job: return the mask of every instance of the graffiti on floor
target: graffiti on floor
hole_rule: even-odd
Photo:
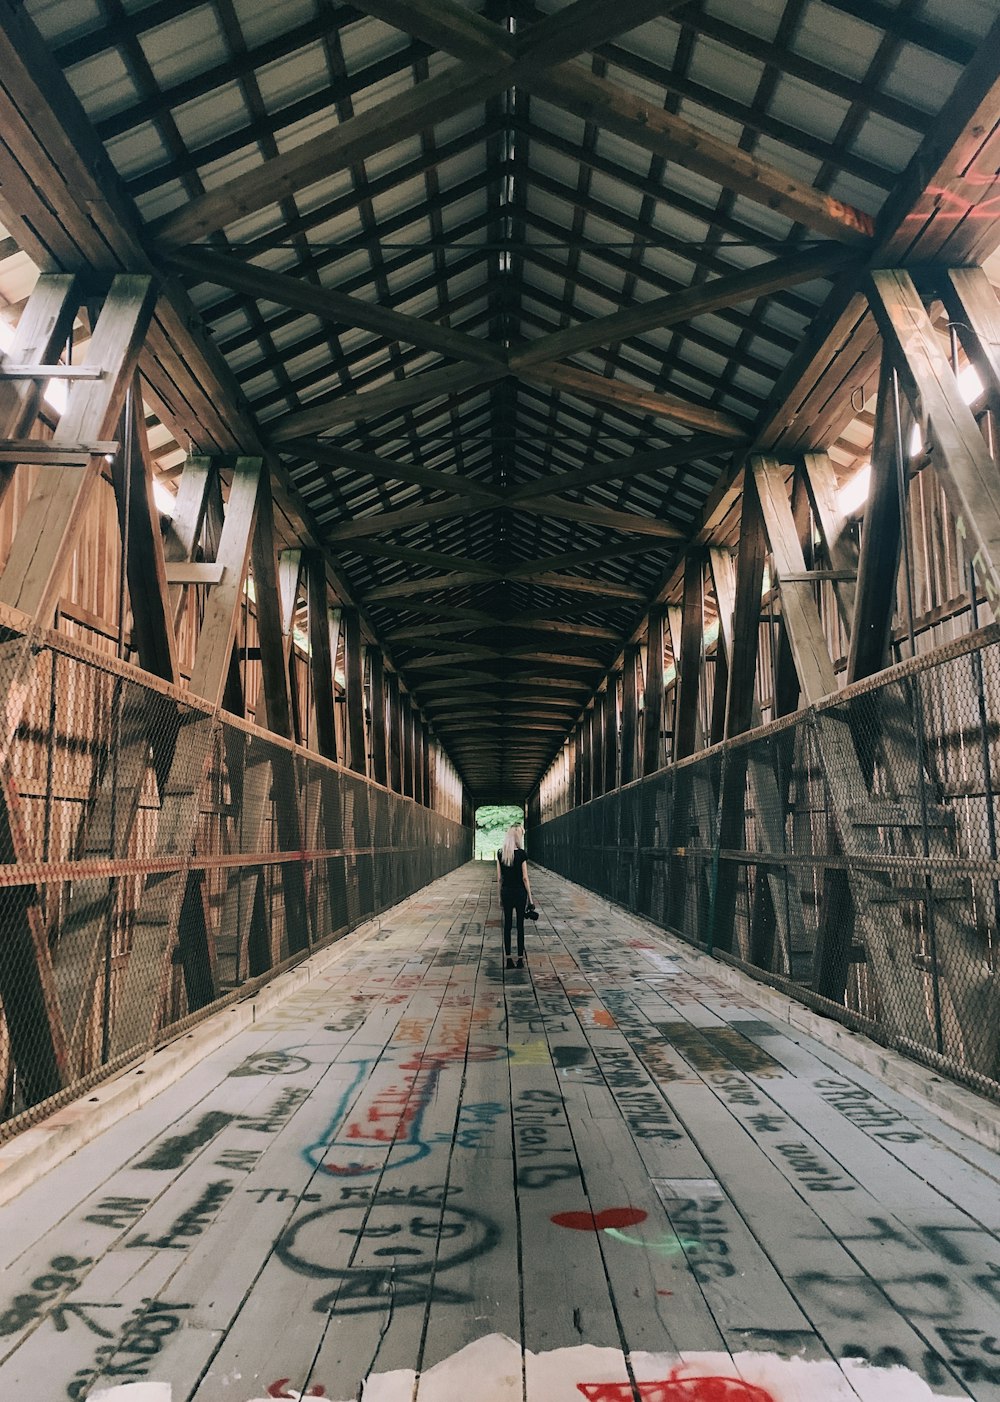
[[[232,1122],[233,1116],[228,1112],[212,1112],[204,1113],[186,1133],[162,1139],[145,1159],[139,1162],[135,1167],[160,1171],[175,1171],[185,1166],[199,1150],[209,1143]]]
[[[127,1317],[117,1332],[101,1331],[108,1342],[96,1349],[92,1364],[77,1371],[66,1390],[66,1395],[74,1402],[89,1398],[96,1380],[124,1381],[134,1383],[143,1381],[151,1369],[155,1370],[155,1360],[169,1338],[181,1329],[185,1311],[192,1307],[188,1304],[175,1304],[160,1300],[144,1299]]]
[[[588,1211],[570,1211],[554,1214],[550,1219],[555,1225],[572,1230],[593,1232],[619,1230],[638,1225],[647,1219],[646,1211],[629,1207],[623,1208],[606,1208],[596,1212]]]
[[[449,1287],[446,1274],[454,1268],[492,1251],[500,1241],[500,1227],[481,1211],[454,1204],[442,1189],[370,1193],[360,1188],[346,1188],[341,1202],[309,1213],[293,1221],[276,1242],[276,1255],[290,1270],[323,1283],[323,1293],[316,1298],[312,1307],[321,1313],[360,1314],[426,1302],[432,1283],[435,1302],[465,1303],[466,1295]]]
[[[152,1250],[186,1250],[204,1233],[233,1190],[234,1184],[222,1180],[208,1183],[195,1202],[188,1207],[160,1234],[138,1233],[125,1242],[125,1247]]]
[[[305,1057],[286,1051],[274,1050],[269,1052],[256,1053],[251,1055],[229,1073],[230,1078],[253,1076],[293,1075],[309,1069],[312,1063]]]

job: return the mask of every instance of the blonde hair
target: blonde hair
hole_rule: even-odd
[[[521,825],[512,825],[507,832],[501,850],[501,860],[503,865],[512,866],[514,859],[515,849],[524,849],[524,831]]]

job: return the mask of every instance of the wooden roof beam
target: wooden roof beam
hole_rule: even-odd
[[[576,490],[583,487],[644,475],[657,476],[699,458],[732,452],[732,439],[710,434],[699,434],[678,440],[676,447],[656,449],[607,462],[597,463],[583,468],[548,474],[516,489],[509,498],[509,505],[517,506],[535,497]]]
[[[516,74],[517,84],[605,130],[609,130],[653,154],[666,158],[784,215],[793,222],[842,242],[860,245],[870,242],[874,229],[872,217],[818,190],[607,80],[595,77],[579,65],[554,60],[559,45],[553,41],[546,52],[550,62],[521,68]],[[471,37],[467,11],[450,0],[365,0],[363,8],[461,58],[475,50],[477,62],[488,63],[489,36],[482,23]],[[617,15],[632,12],[618,27],[621,33],[641,22],[638,5],[620,4],[609,6],[593,0],[589,30],[582,9],[575,40],[588,50],[597,44],[603,10]],[[502,72],[510,63],[510,45],[494,29],[493,68]],[[571,43],[564,44],[560,59],[572,57],[572,5],[549,20],[561,20]],[[653,12],[661,14],[679,6],[667,2]],[[544,20],[527,32],[523,42],[527,45]],[[509,83],[516,81],[510,69]]]
[[[525,650],[504,651],[482,647],[470,647],[468,651],[455,654],[430,654],[402,661],[400,665],[407,670],[427,670],[450,667],[466,661],[530,662],[535,661],[589,671],[599,668],[603,669],[603,665],[599,658]]]
[[[363,598],[366,605],[383,601],[404,598],[417,594],[434,592],[481,583],[483,578],[479,572],[465,571],[455,571],[451,573],[420,579],[407,579],[376,587],[368,592]]]
[[[266,426],[272,443],[276,445],[326,431],[342,423],[350,423],[387,414],[414,404],[491,384],[509,373],[504,365],[493,368],[457,365],[440,370],[427,371],[381,387],[349,395],[340,394],[336,391],[318,403],[281,417]]]
[[[463,515],[476,511],[479,507],[459,498],[440,502],[423,503],[358,518],[325,528],[324,539],[329,543],[343,543],[370,535],[385,534],[415,524],[443,519],[448,516]]]
[[[556,573],[540,573],[531,580],[533,584],[566,591],[583,593],[618,601],[641,602],[645,599],[645,593],[630,586],[597,579],[587,579]]]
[[[680,292],[653,299],[540,338],[510,356],[511,371],[517,373],[537,365],[560,361],[593,349],[617,344],[645,331],[658,330],[819,278],[830,279],[848,266],[860,262],[856,253],[835,243],[808,248],[789,257],[773,259],[752,268],[702,281]]]
[[[725,412],[618,380],[610,380],[598,374],[571,366],[551,365],[533,366],[523,373],[523,378],[574,394],[585,399],[593,399],[633,409],[731,439],[746,439],[749,426]]]
[[[491,366],[506,362],[503,351],[485,341],[431,321],[401,313],[387,307],[320,286],[306,278],[262,268],[238,258],[206,248],[174,250],[168,257],[172,264],[204,281],[298,310],[326,321],[373,331],[392,341],[399,341],[458,360]]]
[[[457,474],[421,467],[415,464],[393,462],[371,453],[358,451],[319,439],[290,440],[282,450],[329,466],[346,468],[381,480],[406,482],[431,489],[441,489],[457,495],[462,495],[488,502],[501,502],[505,495],[486,483],[472,480]],[[307,484],[298,476],[295,482],[300,489]]]
[[[584,522],[611,530],[657,537],[664,540],[679,541],[684,540],[687,533],[667,522],[654,517],[648,517],[635,513],[618,511],[608,508],[543,496],[527,500],[519,504],[519,510],[529,513]],[[522,572],[518,569],[519,578]]]
[[[449,34],[465,61],[397,96],[275,157],[190,201],[159,221],[154,229],[163,248],[177,248],[196,241],[352,165],[425,130],[520,83],[539,70],[606,41],[663,11],[668,0],[623,0],[614,6],[601,5],[600,0],[579,0],[533,26],[522,51],[516,55],[502,30],[491,24],[485,31],[477,18],[449,0],[400,0],[394,10],[415,13],[414,25],[434,25],[439,48]],[[381,17],[380,0],[373,0],[363,8]],[[398,20],[401,27],[410,29],[410,21]],[[385,0],[387,12],[395,0]]]

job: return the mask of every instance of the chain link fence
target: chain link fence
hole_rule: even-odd
[[[469,859],[473,834],[457,823],[226,713],[211,711],[181,691],[53,632],[28,637],[0,610],[0,1106],[0,1141],[195,1020]]]
[[[850,1025],[1000,1100],[1000,856],[1000,629],[992,626],[847,690],[821,704],[723,744],[544,823],[529,834],[532,859],[783,988]]]

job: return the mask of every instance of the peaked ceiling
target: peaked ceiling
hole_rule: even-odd
[[[49,61],[61,68],[122,185],[144,254],[171,277],[174,307],[190,302],[241,391],[236,410],[280,460],[282,481],[335,561],[337,574],[476,795],[527,795],[669,577],[681,551],[751,445],[778,437],[793,416],[803,372],[903,217],[916,164],[965,68],[999,47],[992,0],[577,0],[565,5],[447,0],[206,0],[25,0]],[[823,431],[840,424],[864,368],[851,361],[824,402]]]

